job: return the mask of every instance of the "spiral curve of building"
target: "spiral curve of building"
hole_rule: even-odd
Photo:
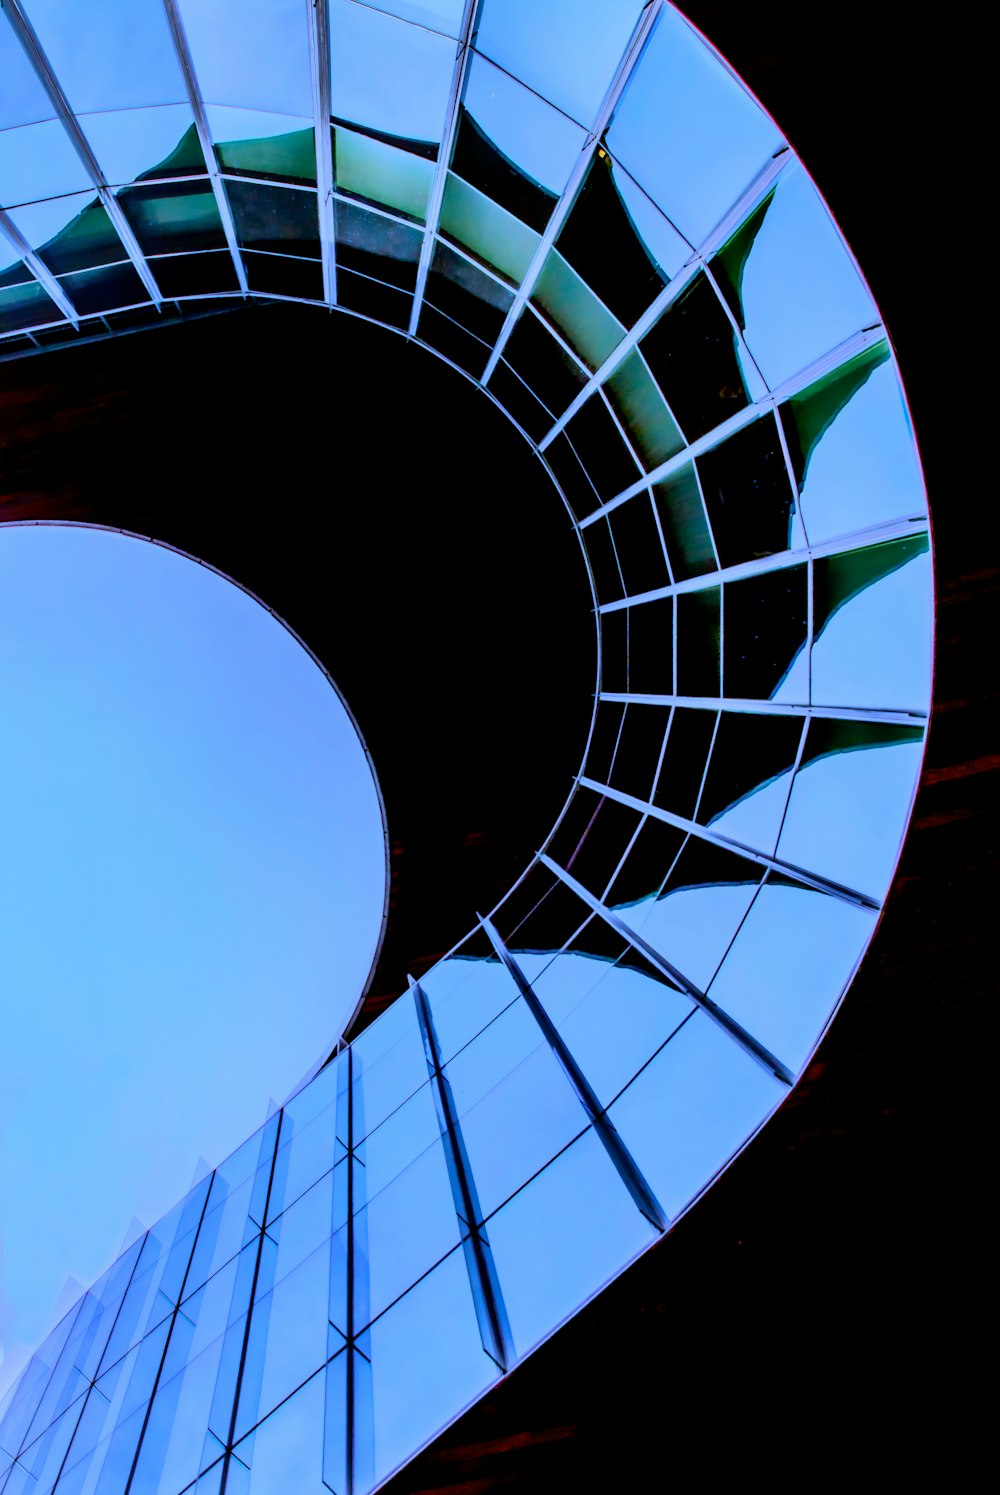
[[[3,0],[0,45],[0,358],[266,297],[300,301],[382,324],[437,353],[501,408],[545,466],[574,523],[599,619],[595,706],[584,760],[548,839],[507,896],[365,1031],[339,1047],[251,1139],[128,1249],[50,1335],[7,1398],[0,1429],[2,1495],[264,1495],[287,1490],[358,1495],[378,1486],[671,1228],[787,1097],[837,1008],[876,928],[912,807],[929,710],[933,600],[926,498],[893,351],[861,274],[809,177],[771,119],[682,15],[660,0],[383,0],[378,7],[349,0],[130,0],[80,8],[54,0]]]

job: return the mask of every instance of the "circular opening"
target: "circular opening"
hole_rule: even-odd
[[[386,844],[378,784],[353,718],[329,678],[291,632],[253,598],[214,571],[162,546],[104,530],[45,525],[7,528],[0,533],[0,690],[7,726],[0,741],[0,897],[5,911],[0,976],[5,995],[4,1109],[9,1122],[0,1193],[18,1207],[4,1212],[5,1289],[14,1340],[38,1341],[67,1272],[88,1282],[113,1258],[132,1214],[155,1220],[187,1189],[200,1154],[217,1163],[260,1123],[270,1095],[279,1103],[328,1052],[361,1000],[380,940],[386,892]]]

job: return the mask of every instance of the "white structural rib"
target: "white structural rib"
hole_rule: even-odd
[[[578,190],[589,168],[593,156],[619,102],[625,87],[663,6],[663,0],[652,0],[641,14],[589,133],[587,141],[578,158],[515,296],[481,380],[485,385],[493,373],[508,338],[524,306],[529,299],[549,253],[573,205]]]
[[[4,0],[3,7],[18,38],[91,180],[101,202],[120,239],[127,254],[154,304],[159,308],[163,299],[155,278],[116,197],[109,187],[94,153],[37,37],[22,7],[22,0]]]
[[[240,290],[244,297],[249,293],[245,268],[239,248],[232,214],[216,157],[205,106],[196,74],[185,30],[175,0],[163,0],[176,55],[185,83],[194,117],[196,129],[226,240],[233,262]]]
[[[328,0],[312,0],[310,7],[310,50],[315,123],[315,145],[317,176],[319,226],[323,271],[324,299],[329,306],[336,305],[337,295],[333,157],[331,127],[331,76],[329,10]]]
[[[611,909],[592,894],[568,872],[544,853],[539,853],[539,861],[619,934],[623,940],[641,954],[673,984],[681,990],[758,1064],[789,1087],[794,1083],[795,1075],[760,1042],[714,1002],[660,953],[633,930]]]
[[[62,313],[75,327],[79,325],[79,319],[75,308],[58,281],[42,262],[6,212],[0,207],[0,227],[33,276],[45,290]]]
[[[478,18],[480,0],[465,0],[457,51],[448,99],[445,123],[433,181],[428,203],[426,227],[422,242],[415,290],[409,325],[409,337],[415,335],[422,306],[448,172],[459,116],[459,108]]]

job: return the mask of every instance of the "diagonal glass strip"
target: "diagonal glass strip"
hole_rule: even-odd
[[[668,1228],[670,1221],[628,1149],[601,1105],[595,1092],[567,1046],[564,1039],[491,922],[480,915],[480,923],[515,983],[577,1096],[609,1158],[638,1209],[661,1233]]]
[[[624,939],[681,989],[731,1038],[759,1065],[791,1088],[796,1078],[788,1068],[737,1022],[725,1012],[638,934],[564,869],[544,853],[539,853],[539,860]]]
[[[504,1374],[511,1367],[516,1357],[507,1313],[485,1227],[474,1178],[449,1080],[443,1070],[440,1047],[427,997],[420,985],[410,977],[410,987],[413,995],[437,1113],[456,1213],[462,1233],[466,1263],[483,1349]]]
[[[494,371],[508,338],[532,292],[590,166],[594,151],[610,120],[661,10],[664,0],[651,0],[637,23],[618,68],[599,109],[591,130],[587,146],[582,150],[518,289],[481,381],[485,385]]]
[[[62,88],[21,5],[21,0],[5,0],[4,8],[12,26],[88,174],[108,215],[120,238],[127,254],[154,304],[159,307],[163,299],[151,270],[119,203],[111,191],[81,126],[70,106]]]
[[[434,249],[435,240],[459,116],[459,106],[471,52],[471,42],[477,22],[480,0],[465,0],[457,52],[447,106],[441,145],[438,155],[426,213],[426,225],[421,250],[409,327],[409,337],[415,336],[424,297],[430,264]]]
[[[246,270],[239,248],[232,214],[216,156],[204,101],[196,74],[190,49],[176,0],[163,0],[177,58],[183,74],[194,116],[196,129],[241,293],[246,296],[248,292]]]

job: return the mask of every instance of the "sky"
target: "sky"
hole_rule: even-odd
[[[303,647],[265,608],[207,567],[147,541],[97,529],[42,525],[0,529],[0,1213],[0,1392],[64,1310],[115,1259],[134,1219],[151,1226],[188,1189],[196,1172],[223,1160],[329,1051],[359,999],[379,939],[386,875],[380,798],[361,741],[335,689]]]

